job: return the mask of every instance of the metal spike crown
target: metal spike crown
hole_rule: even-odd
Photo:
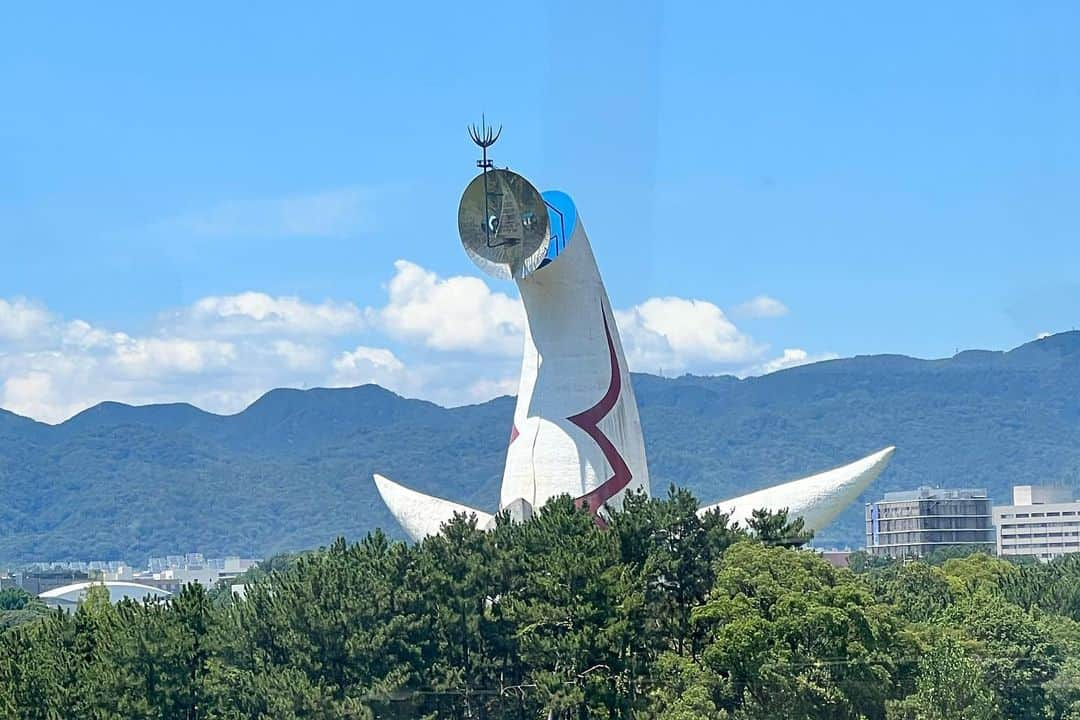
[[[487,153],[487,149],[495,143],[501,134],[502,128],[501,124],[496,132],[490,127],[486,126],[486,118],[482,114],[482,121],[480,126],[471,125],[468,129],[471,140],[482,149],[482,159],[476,161],[477,167],[486,170],[492,168],[493,164],[488,158]]]

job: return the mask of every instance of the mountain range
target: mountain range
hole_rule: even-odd
[[[9,562],[74,559],[123,559],[141,564],[148,556],[198,551],[204,554],[258,556],[325,545],[341,534],[352,540],[377,527],[402,536],[377,494],[371,476],[376,471],[416,489],[487,509],[495,508],[514,401],[504,396],[479,405],[445,408],[367,385],[348,389],[272,390],[237,415],[215,415],[186,404],[130,406],[108,401],[56,425],[46,425],[0,409],[0,561]],[[1058,483],[1080,488],[1080,331],[1049,336],[1006,352],[973,350],[935,361],[884,354],[826,361],[752,378],[633,375],[646,441],[654,494],[674,484],[689,488],[703,501],[714,501],[844,463],[891,444],[898,448],[892,463],[863,499],[868,501],[886,491],[922,486],[985,487],[997,503],[1009,503],[1013,484]],[[818,535],[817,545],[858,547],[864,542],[861,501]]]

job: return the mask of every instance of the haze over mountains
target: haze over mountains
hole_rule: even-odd
[[[377,526],[401,534],[373,488],[374,470],[417,489],[485,508],[495,508],[514,400],[504,396],[479,405],[447,409],[370,385],[347,389],[272,390],[238,415],[218,416],[184,404],[137,407],[105,402],[53,427],[0,410],[0,561],[122,558],[141,563],[150,555],[196,550],[209,555],[263,555],[324,545],[340,534],[354,540]],[[717,500],[844,463],[890,444],[899,446],[892,463],[867,496],[924,485],[987,487],[997,502],[1009,501],[1013,484],[1058,482],[1080,487],[1080,333],[1072,331],[1029,343],[1008,352],[967,351],[945,360],[923,360],[893,355],[863,356],[813,364],[754,378],[634,375],[655,494],[675,483],[689,488],[703,501]],[[862,545],[861,502],[817,537],[820,545]]]

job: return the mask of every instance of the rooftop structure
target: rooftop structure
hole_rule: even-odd
[[[1045,561],[1069,553],[1080,552],[1080,502],[1074,501],[1072,491],[1067,487],[1022,485],[1013,487],[1013,505],[993,507],[993,520],[996,532],[997,553],[1002,556],[1033,556]]]
[[[75,582],[89,580],[90,576],[86,571],[72,570],[50,569],[48,570],[34,570],[26,571],[20,570],[13,573],[11,577],[13,585],[21,588],[34,595],[38,595],[56,588],[68,585]]]
[[[958,489],[942,488],[933,488],[924,486],[914,490],[885,492],[882,502],[900,502],[920,500],[957,500],[987,497],[987,491],[983,489],[963,488]]]
[[[865,505],[866,549],[871,555],[897,557],[922,557],[940,548],[952,546],[991,546],[994,541],[990,503],[985,489],[949,489],[921,487],[916,490],[886,493],[884,499]]]

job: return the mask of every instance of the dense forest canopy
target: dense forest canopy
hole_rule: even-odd
[[[470,518],[458,517],[439,535],[409,546],[376,531],[354,545],[341,540],[322,550],[279,560],[255,572],[245,598],[192,585],[166,603],[109,602],[93,592],[74,613],[34,611],[32,598],[0,592],[0,608],[23,615],[0,638],[0,713],[12,718],[530,718],[559,719],[652,717],[665,719],[1016,720],[1080,719],[1080,561],[1070,558],[1047,564],[1016,565],[982,554],[960,557],[945,553],[929,562],[891,562],[859,555],[852,569],[834,567],[801,545],[807,538],[799,521],[759,512],[747,528],[734,527],[723,514],[696,515],[697,500],[674,489],[665,500],[633,495],[604,528],[561,497],[529,521],[481,532]]]

